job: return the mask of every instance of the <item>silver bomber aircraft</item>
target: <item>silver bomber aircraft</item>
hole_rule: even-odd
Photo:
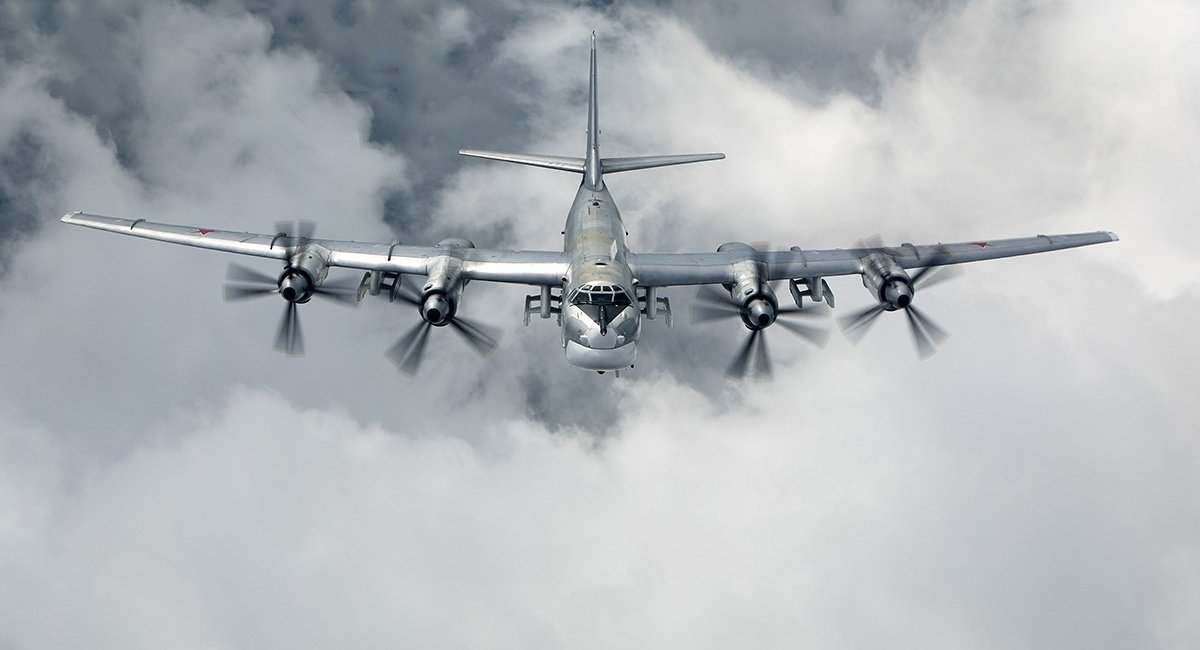
[[[66,223],[144,238],[282,261],[284,270],[275,276],[231,263],[225,293],[228,301],[277,293],[287,302],[276,336],[276,348],[291,355],[303,353],[297,307],[318,295],[353,304],[370,295],[415,304],[422,318],[386,354],[406,375],[417,373],[432,327],[450,326],[484,356],[497,347],[497,330],[459,316],[462,291],[470,281],[511,283],[539,288],[525,299],[524,319],[558,317],[566,360],[574,366],[600,372],[633,367],[643,322],[661,317],[670,325],[670,304],[661,289],[690,284],[700,287],[692,313],[695,322],[728,318],[740,321],[750,331],[727,373],[744,377],[752,362],[759,373],[770,374],[763,332],[775,323],[820,345],[828,338],[829,330],[779,318],[812,316],[818,311],[804,306],[804,298],[833,307],[834,298],[825,277],[858,274],[876,303],[839,320],[844,332],[854,341],[884,312],[903,311],[920,354],[927,357],[947,335],[912,303],[915,293],[946,276],[938,273],[960,263],[1037,253],[1115,241],[1117,235],[1103,231],[945,244],[884,246],[864,242],[847,249],[764,251],[743,243],[728,243],[709,253],[634,253],[627,248],[624,222],[604,181],[607,174],[725,158],[721,153],[607,158],[600,155],[595,38],[592,34],[586,150],[583,158],[461,150],[462,155],[578,173],[583,178],[565,222],[563,251],[492,250],[477,248],[465,239],[447,239],[433,246],[314,239],[311,223],[277,224],[277,234],[257,234],[117,218],[74,212],[61,218]],[[350,285],[327,280],[328,269],[336,267],[367,271]],[[782,305],[771,283],[785,282],[794,305]]]

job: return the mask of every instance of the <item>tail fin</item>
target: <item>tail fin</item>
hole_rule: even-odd
[[[610,173],[723,159],[725,154],[715,153],[630,157],[601,159],[599,151],[598,101],[597,93],[596,36],[593,30],[591,44],[589,87],[589,96],[586,156],[582,158],[497,152],[463,149],[458,152],[462,155],[579,173],[584,175],[583,185],[597,190],[603,187],[602,175],[606,172]]]
[[[599,152],[598,136],[599,138],[597,82],[596,47],[596,35],[593,30],[591,37],[590,69],[589,82],[589,101],[584,184],[591,189],[599,189],[603,187],[602,174],[602,167]]]

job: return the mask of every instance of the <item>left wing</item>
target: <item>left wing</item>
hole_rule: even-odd
[[[944,265],[1024,255],[1117,241],[1117,235],[1111,232],[1092,232],[942,244],[916,245],[906,243],[893,247],[860,247],[845,249],[806,250],[795,247],[788,251],[759,251],[747,246],[733,250],[705,253],[629,253],[627,260],[641,287],[662,287],[679,285],[726,284],[734,282],[738,265],[752,261],[760,267],[763,281],[858,274],[864,271],[864,260],[874,255],[886,256],[905,269]]]
[[[570,261],[563,252],[490,250],[455,246],[423,246],[316,239],[303,239],[281,234],[270,235],[150,222],[143,219],[132,220],[75,212],[62,216],[62,222],[126,235],[196,247],[285,261],[296,253],[298,244],[315,248],[323,254],[329,266],[407,274],[429,274],[430,265],[449,257],[461,262],[459,268],[462,279],[533,285],[560,285]]]

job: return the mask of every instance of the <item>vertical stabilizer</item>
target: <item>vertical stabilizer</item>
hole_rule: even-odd
[[[589,97],[589,105],[587,133],[587,148],[585,160],[585,176],[584,183],[591,189],[600,190],[603,186],[598,140],[599,131],[598,120],[597,77],[596,52],[596,36],[593,30],[592,35],[590,62]]]
[[[583,158],[461,149],[460,155],[515,163],[583,174],[583,186],[596,192],[604,188],[602,176],[606,172],[611,173],[722,159],[725,154],[717,153],[625,157],[604,159],[600,158],[599,143],[596,42],[596,35],[593,30],[591,42],[587,134],[587,150]]]

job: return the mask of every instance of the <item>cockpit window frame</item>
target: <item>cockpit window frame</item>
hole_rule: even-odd
[[[633,304],[628,292],[621,285],[593,283],[586,283],[576,288],[569,296],[568,302],[577,305],[591,305],[614,306],[623,308]]]
[[[569,303],[581,309],[587,316],[598,324],[602,335],[606,333],[609,323],[623,311],[634,306],[629,293],[621,286],[616,284],[586,283],[572,291],[568,298]]]

